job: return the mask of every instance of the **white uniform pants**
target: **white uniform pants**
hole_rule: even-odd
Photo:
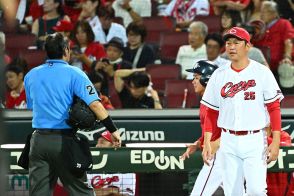
[[[244,182],[243,176],[245,177],[246,183],[246,195],[255,196],[262,196],[266,195],[266,174],[267,170],[266,157],[265,153],[267,145],[266,134],[264,130],[259,132],[242,136],[237,136],[228,132],[222,132],[221,136],[220,149],[222,153],[223,179],[224,192],[226,196],[232,196],[243,195],[242,189]]]
[[[190,196],[211,196],[217,189],[221,184],[223,181],[222,177],[221,154],[218,149],[216,153],[214,158],[210,161],[210,165],[209,166],[205,164],[203,166],[197,178]]]

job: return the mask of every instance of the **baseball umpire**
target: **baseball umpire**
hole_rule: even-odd
[[[60,32],[48,36],[45,43],[45,48],[49,60],[45,63],[31,70],[26,76],[24,81],[27,98],[27,107],[33,111],[32,127],[35,129],[30,142],[31,144],[29,156],[29,167],[30,195],[35,196],[40,196],[51,195],[53,189],[56,183],[58,176],[69,193],[74,196],[91,195],[95,195],[92,187],[87,185],[86,173],[80,178],[74,176],[64,164],[61,153],[63,137],[70,137],[72,129],[66,122],[69,116],[68,112],[76,95],[87,104],[97,117],[112,134],[115,146],[118,147],[121,145],[121,139],[118,131],[107,112],[102,105],[94,87],[84,72],[78,68],[69,65],[67,62],[70,58],[70,50],[68,44]]]

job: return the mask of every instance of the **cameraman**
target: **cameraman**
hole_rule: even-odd
[[[74,96],[77,96],[85,102],[101,121],[106,128],[111,132],[114,139],[115,146],[118,147],[122,144],[119,132],[113,123],[107,112],[102,105],[98,96],[92,84],[84,72],[78,68],[69,65],[67,62],[70,58],[70,50],[68,45],[61,33],[56,33],[48,36],[45,43],[45,47],[49,61],[31,70],[26,76],[24,81],[27,98],[27,107],[33,111],[32,126],[35,130],[30,141],[29,164],[30,196],[50,195],[56,183],[58,176],[69,193],[74,196],[91,195],[95,195],[92,188],[86,184],[86,173],[80,178],[74,176],[65,164],[61,153],[63,145],[63,138],[72,136],[72,129],[66,122],[69,116],[68,111],[73,102]]]

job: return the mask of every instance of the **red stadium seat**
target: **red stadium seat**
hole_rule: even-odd
[[[7,34],[6,37],[6,50],[8,54],[12,57],[16,57],[19,55],[20,51],[28,49],[29,46],[36,46],[36,41],[37,39],[35,35],[33,34]]]
[[[115,109],[120,108],[122,107],[120,99],[118,94],[115,89],[114,84],[114,82],[113,81],[109,81],[108,85],[109,89],[109,98],[112,104]]]
[[[162,62],[173,63],[175,60],[180,46],[189,44],[188,43],[188,33],[186,32],[171,32],[167,33],[163,33],[161,34],[160,45],[160,54]]]
[[[165,89],[165,81],[167,80],[176,79],[180,79],[181,73],[181,66],[176,64],[163,64],[159,65],[155,64],[151,64],[146,66],[146,72],[151,75],[151,80],[153,84],[153,88],[161,93],[163,93]]]
[[[281,107],[284,108],[294,108],[294,95],[285,95],[285,96],[281,103]]]
[[[160,40],[160,34],[163,32],[170,32],[174,30],[174,23],[172,18],[171,17],[157,16],[153,16],[151,17],[143,17],[143,24],[145,25],[147,32],[147,36],[145,39],[145,40],[147,43],[158,44]]]
[[[170,108],[190,108],[199,107],[200,101],[200,97],[196,95],[191,80],[167,80],[166,82],[165,95],[165,99],[164,97],[165,103],[165,107]],[[185,98],[185,90],[187,92],[186,99]],[[184,104],[184,98],[185,102]]]
[[[28,68],[29,70],[41,64],[45,63],[45,62],[47,55],[45,51],[41,50],[24,50],[20,52],[20,57],[25,59],[28,65]]]
[[[209,16],[196,16],[194,20],[195,21],[201,21],[205,23],[208,27],[208,32],[211,33],[220,32],[221,28],[221,17],[216,15],[211,15]]]

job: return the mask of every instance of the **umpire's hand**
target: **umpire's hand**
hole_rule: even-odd
[[[114,147],[117,147],[115,148],[120,147],[121,147],[121,139],[119,130],[116,130],[116,131],[112,133],[112,137],[114,137],[112,139]]]

